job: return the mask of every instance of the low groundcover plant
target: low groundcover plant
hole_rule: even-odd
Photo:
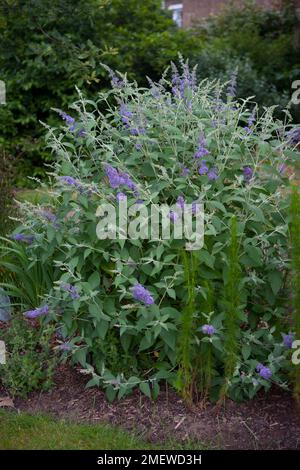
[[[62,120],[62,129],[48,129],[47,142],[56,158],[49,174],[50,202],[46,205],[20,204],[22,224],[13,234],[16,243],[23,244],[31,264],[51,265],[55,274],[51,288],[37,305],[28,305],[24,316],[56,325],[57,346],[65,359],[69,357],[92,376],[87,386],[102,386],[109,399],[120,398],[137,387],[149,397],[157,397],[160,381],[169,381],[187,400],[206,395],[215,400],[227,395],[237,400],[253,397],[260,388],[268,389],[273,381],[283,387],[287,386],[290,349],[282,337],[292,329],[286,308],[287,304],[290,260],[288,254],[288,209],[286,165],[297,155],[291,141],[291,127],[273,118],[274,107],[259,113],[256,106],[248,100],[236,101],[234,79],[228,84],[205,80],[197,84],[195,71],[182,61],[182,71],[172,66],[170,80],[166,73],[158,84],[149,81],[149,88],[141,88],[111,70],[112,90],[100,94],[97,101],[86,100],[81,94],[68,113],[58,110]],[[106,203],[117,207],[125,197],[129,207],[136,205],[165,204],[182,209],[184,205],[202,201],[204,209],[204,246],[198,250],[186,250],[185,241],[172,236],[168,239],[118,238],[100,240],[96,234],[98,205]],[[168,217],[175,227],[178,214],[175,209]]]

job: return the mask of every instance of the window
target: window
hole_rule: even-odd
[[[178,3],[178,4],[169,5],[168,8],[172,13],[172,17],[174,22],[180,27],[182,27],[183,21],[183,5],[182,3]]]

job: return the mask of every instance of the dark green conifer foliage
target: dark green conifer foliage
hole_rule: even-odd
[[[231,379],[234,373],[237,363],[239,351],[239,328],[240,293],[239,288],[240,278],[239,247],[239,243],[237,231],[237,220],[235,216],[231,219],[230,236],[230,242],[228,254],[228,276],[224,286],[225,300],[225,317],[224,321],[225,331],[225,349],[226,353],[224,365],[224,377],[225,383],[221,390],[220,399],[224,399],[227,394]]]
[[[195,308],[196,286],[196,266],[194,254],[191,250],[191,252],[182,251],[183,263],[185,279],[185,283],[187,290],[187,302],[182,314],[182,320],[178,344],[178,357],[179,367],[176,387],[184,399],[188,403],[192,403],[193,399],[193,388],[195,368],[193,366],[192,349],[194,333],[194,318]]]
[[[197,355],[198,367],[197,366],[198,374],[198,388],[200,391],[202,399],[208,398],[210,394],[213,376],[213,368],[214,362],[213,358],[212,345],[211,343],[206,342],[200,344],[200,348],[199,355]],[[208,281],[204,281],[203,286],[206,292],[206,298],[201,302],[200,311],[205,314],[209,314],[214,311],[214,297],[215,293],[214,291],[212,282]],[[206,323],[205,317],[201,315],[200,321],[201,326]]]
[[[291,218],[290,229],[291,245],[292,265],[293,271],[292,277],[293,299],[293,318],[295,330],[295,338],[300,340],[300,194],[297,186],[294,184],[292,188],[290,212]],[[294,365],[294,395],[296,400],[300,405],[300,365]]]

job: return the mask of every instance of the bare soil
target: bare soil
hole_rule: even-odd
[[[224,407],[201,402],[191,407],[186,406],[178,395],[169,386],[161,391],[158,399],[154,402],[137,392],[119,401],[108,403],[102,391],[96,388],[86,389],[85,385],[88,379],[77,370],[65,365],[59,367],[55,376],[55,385],[52,391],[32,394],[26,399],[14,399],[15,409],[32,414],[49,414],[57,418],[69,420],[73,422],[108,423],[120,426],[152,442],[194,441],[210,448],[225,449],[300,449],[300,412],[290,394],[277,389],[272,390],[268,395],[262,394],[250,401],[240,404],[227,400]],[[6,392],[2,389],[0,395]]]

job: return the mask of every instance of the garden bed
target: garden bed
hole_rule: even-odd
[[[139,434],[144,439],[156,443],[169,442],[175,440],[185,442],[197,441],[210,448],[241,449],[300,449],[300,414],[290,394],[274,388],[267,397],[262,393],[250,402],[239,404],[227,399],[225,408],[201,402],[192,407],[187,407],[171,388],[163,390],[156,401],[152,401],[138,392],[112,404],[106,400],[103,392],[98,389],[85,389],[86,378],[78,371],[65,366],[60,366],[56,373],[54,388],[49,392],[31,394],[28,399],[16,399],[14,403],[17,410],[32,414],[49,414],[57,418],[84,423],[106,423],[117,425]],[[1,396],[6,393],[2,389]]]

